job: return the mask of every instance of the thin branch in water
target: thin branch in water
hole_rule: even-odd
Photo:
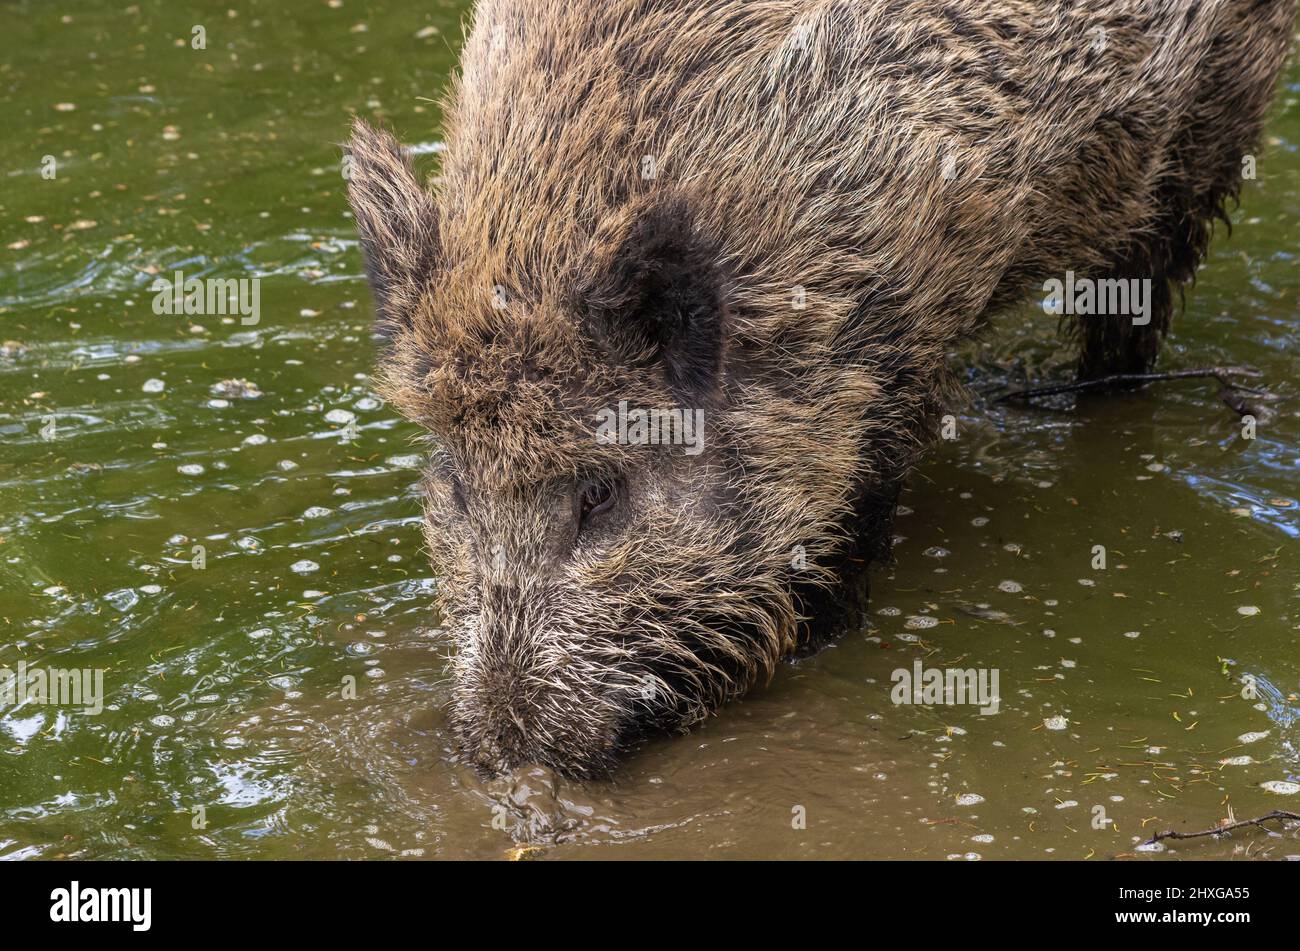
[[[1200,832],[1184,833],[1171,830],[1155,834],[1142,845],[1149,845],[1154,844],[1164,839],[1187,839],[1210,836],[1217,836],[1242,827],[1253,826],[1259,826],[1269,821],[1278,820],[1287,820],[1300,821],[1300,814],[1281,810],[1275,810],[1265,815],[1252,819],[1233,822],[1229,822],[1216,828]]]
[[[1141,384],[1186,379],[1214,377],[1225,388],[1249,394],[1261,399],[1277,399],[1273,394],[1243,386],[1229,378],[1236,376],[1258,377],[1261,373],[1250,368],[1231,366],[1153,373],[1117,374],[1086,380],[1010,392],[997,397],[994,402],[1029,399],[1066,393],[1110,388],[1128,384]]]

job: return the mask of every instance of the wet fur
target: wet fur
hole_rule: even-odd
[[[1087,277],[1153,278],[1159,304],[1147,329],[1104,317],[1078,325],[1081,375],[1150,367],[1171,316],[1175,288],[1191,278],[1260,132],[1294,24],[1296,0],[1059,0],[770,0],[486,0],[479,4],[445,108],[446,149],[435,194],[426,193],[393,138],[359,121],[353,133],[350,192],[388,346],[379,366],[384,395],[433,434],[436,448],[426,481],[428,542],[441,573],[445,622],[457,645],[450,722],[466,755],[489,770],[537,760],[578,776],[599,773],[648,730],[685,729],[771,674],[808,637],[809,592],[833,587],[846,559],[877,555],[898,483],[937,430],[936,416],[953,386],[948,349],[1068,269]],[[676,447],[599,445],[596,413],[625,399],[633,407],[703,407],[708,450],[693,459]],[[591,476],[627,480],[614,517],[581,531],[573,513],[574,488]]]

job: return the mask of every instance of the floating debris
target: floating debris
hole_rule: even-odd
[[[223,380],[211,386],[210,393],[214,396],[226,399],[259,399],[263,394],[257,384],[241,378]]]

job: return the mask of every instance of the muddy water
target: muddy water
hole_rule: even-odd
[[[954,432],[910,482],[897,523],[897,564],[874,573],[871,622],[684,738],[653,742],[608,783],[577,787],[536,771],[485,784],[452,762],[441,709],[449,684],[433,603],[437,582],[420,551],[414,485],[421,456],[417,435],[368,391],[370,310],[335,150],[352,112],[383,116],[427,158],[437,147],[435,97],[453,61],[462,9],[446,4],[124,2],[7,6],[0,18],[0,239],[0,664],[104,671],[103,712],[31,702],[0,709],[0,855],[7,857],[702,857],[1145,858],[1300,855],[1300,840],[1260,832],[1153,853],[1132,850],[1154,827],[1207,828],[1221,817],[1300,807],[1299,782],[1300,404],[1294,400],[1300,337],[1300,69],[1291,69],[1231,239],[1218,241],[1164,359],[1167,368],[1250,363],[1287,401],[1250,442],[1208,381],[1030,409],[990,401],[1004,386],[1063,376],[1069,359],[1042,313],[1011,315],[991,339],[953,354],[972,387]],[[260,278],[259,320],[154,313],[153,279],[180,270],[187,277]],[[999,709],[892,703],[893,675],[922,666],[999,672]]]

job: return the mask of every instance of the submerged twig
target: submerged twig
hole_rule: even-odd
[[[1300,821],[1300,814],[1281,810],[1275,810],[1267,814],[1256,818],[1227,823],[1216,828],[1200,832],[1184,833],[1171,830],[1155,834],[1142,845],[1150,845],[1165,839],[1189,839],[1193,838],[1220,835],[1242,827],[1253,826],[1259,826],[1266,822],[1274,820],[1289,820]]]
[[[1273,400],[1278,398],[1266,391],[1246,387],[1229,379],[1234,376],[1259,377],[1259,371],[1244,367],[1228,366],[1164,372],[1117,374],[1086,380],[1015,391],[998,396],[993,402],[1029,399],[1066,393],[1109,388],[1127,384],[1139,384],[1186,379],[1213,377],[1226,389],[1247,393],[1261,399]]]

